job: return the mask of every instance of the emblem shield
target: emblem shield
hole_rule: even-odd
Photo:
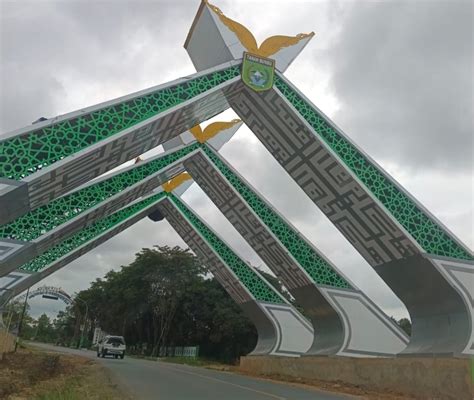
[[[244,52],[241,77],[243,82],[252,89],[256,91],[264,91],[269,89],[273,86],[275,65],[275,60],[262,57],[246,52]]]

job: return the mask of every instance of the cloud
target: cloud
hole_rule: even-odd
[[[188,2],[164,2],[142,1],[116,2],[109,1],[93,2],[86,1],[54,2],[45,1],[39,2],[20,1],[1,3],[2,22],[0,30],[2,68],[1,73],[2,102],[1,107],[1,131],[5,132],[29,124],[41,116],[50,117],[85,107],[164,82],[192,72],[192,65],[183,48],[184,39],[197,7],[190,7]]]
[[[339,109],[334,119],[356,142],[377,159],[393,162],[415,171],[427,168],[435,168],[443,171],[472,170],[473,164],[473,78],[473,43],[472,2],[465,1],[367,2],[352,3],[351,9],[340,22],[343,27],[337,39],[327,51],[327,59],[331,69],[329,86],[339,101]]]

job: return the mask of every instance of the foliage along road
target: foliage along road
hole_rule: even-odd
[[[197,367],[125,357],[124,360],[108,358],[98,360],[111,371],[113,376],[128,392],[136,400],[184,400],[188,399],[197,400],[314,400],[341,400],[354,399],[353,396],[343,395],[326,392],[315,389],[308,389],[283,383],[257,379],[232,373],[216,371]],[[37,343],[29,343],[46,350],[78,355],[91,358],[96,358],[95,352],[83,350],[78,350]]]

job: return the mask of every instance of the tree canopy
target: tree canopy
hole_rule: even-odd
[[[76,294],[75,300],[65,311],[61,311],[52,322],[45,314],[35,320],[26,313],[21,336],[25,338],[65,345],[78,345],[84,328],[85,346],[90,345],[95,326],[108,333],[125,337],[129,351],[144,355],[158,356],[160,346],[200,346],[200,356],[233,363],[239,356],[249,353],[256,345],[257,335],[255,327],[217,281],[189,250],[184,250],[178,247],[156,246],[152,249],[146,248],[137,253],[134,261],[116,271],[112,270],[103,277],[92,282],[89,288]],[[14,301],[10,307],[11,328],[16,331],[23,305]],[[267,281],[283,294],[287,299],[297,307],[290,295],[272,275],[260,271]],[[408,319],[394,320],[409,334],[411,325]],[[84,324],[86,313],[87,304],[88,323]]]
[[[109,272],[103,277],[92,282],[89,288],[76,294],[81,301],[76,301],[63,312],[60,312],[52,323],[46,315],[33,322],[29,321],[24,337],[32,338],[37,328],[37,340],[67,345],[78,343],[86,311],[85,302],[88,307],[88,322],[85,335],[89,344],[92,339],[94,328],[99,327],[107,333],[124,336],[130,351],[146,355],[157,356],[160,346],[199,346],[201,356],[224,361],[235,361],[241,354],[246,354],[254,348],[257,338],[255,327],[220,285],[190,251],[178,247],[157,246],[140,250],[131,264]]]

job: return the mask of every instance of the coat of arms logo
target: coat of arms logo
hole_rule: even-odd
[[[269,89],[272,87],[274,79],[275,61],[271,59],[258,56],[244,51],[241,76],[244,83],[255,91],[264,91]]]

